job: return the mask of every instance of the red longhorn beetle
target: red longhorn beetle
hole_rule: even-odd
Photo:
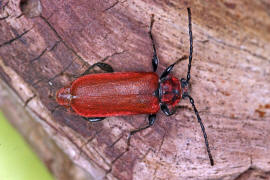
[[[207,150],[211,165],[215,165],[211,154],[205,129],[198,112],[195,106],[193,98],[189,95],[188,90],[192,58],[193,46],[191,16],[191,12],[189,8],[187,8],[188,12],[190,45],[190,50],[188,70],[186,79],[182,78],[179,82],[179,79],[170,74],[175,64],[188,57],[184,56],[165,70],[159,79],[155,72],[158,66],[159,59],[158,59],[152,33],[152,29],[154,20],[152,15],[149,33],[152,42],[153,50],[153,54],[152,63],[154,72],[123,72],[114,73],[113,69],[110,65],[103,63],[94,64],[111,73],[95,74],[89,74],[90,67],[84,72],[82,76],[77,79],[69,86],[61,88],[56,95],[56,99],[59,105],[70,107],[79,115],[87,118],[88,121],[93,122],[100,121],[110,116],[120,116],[140,114],[149,114],[148,118],[149,122],[147,126],[136,129],[130,132],[128,138],[128,147],[130,144],[130,140],[131,136],[140,131],[148,128],[152,126],[156,119],[156,114],[160,108],[168,116],[172,115],[176,110],[176,106],[179,102],[181,98],[188,98],[194,110],[201,127],[204,137]]]

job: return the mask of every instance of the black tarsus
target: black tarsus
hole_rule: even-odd
[[[85,120],[89,121],[90,122],[97,122],[101,121],[105,119],[105,117],[96,117],[86,118],[85,116]]]
[[[214,165],[214,161],[212,157],[211,151],[210,150],[207,136],[204,125],[203,124],[198,112],[196,106],[195,106],[193,98],[189,95],[188,94],[184,94],[183,98],[188,97],[195,113],[197,117],[198,121],[200,125],[204,136],[206,148],[207,148],[208,155],[210,160],[210,164],[213,166]]]
[[[173,64],[171,65],[165,69],[160,77],[161,80],[167,76],[172,70],[175,64]]]
[[[85,70],[79,77],[89,74],[90,74],[90,70],[94,68],[96,66],[97,66],[102,70],[107,71],[105,72],[111,73],[115,71],[113,69],[109,64],[101,62],[98,62],[94,64]]]
[[[153,56],[152,60],[153,72],[156,72],[158,66],[159,60],[157,56],[156,49],[153,36],[152,33],[152,29],[154,21],[154,15],[152,14],[151,18],[151,22],[149,31],[149,35],[152,43],[153,51]]]
[[[161,80],[167,76],[169,73],[170,75],[170,73],[172,70],[174,66],[175,65],[179,63],[181,61],[187,59],[187,56],[185,55],[183,56],[176,61],[176,62],[172,64],[164,70],[161,76],[160,77]]]
[[[193,46],[193,42],[192,31],[191,16],[191,12],[190,8],[187,8],[188,13],[189,29],[190,45],[190,49],[189,60],[188,69],[186,81],[188,83],[190,79],[190,75],[191,65],[192,60]]]
[[[127,141],[127,150],[129,150],[130,142],[132,136],[138,132],[139,132],[148,128],[152,126],[154,123],[156,119],[156,114],[150,114],[148,117],[148,125],[145,126],[134,130],[129,133]]]
[[[167,105],[165,104],[161,104],[161,106],[160,107],[163,112],[168,116],[170,116],[174,114],[175,112],[175,110],[171,111],[169,109]]]
[[[111,73],[115,71],[113,69],[109,64],[105,63],[99,62],[94,65],[96,65],[101,69],[105,71]]]

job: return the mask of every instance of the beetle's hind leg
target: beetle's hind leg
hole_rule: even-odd
[[[152,29],[154,22],[154,15],[152,15],[151,18],[151,22],[149,31],[149,35],[152,43],[153,50],[153,54],[152,63],[154,73],[156,71],[158,66],[159,60],[157,56],[156,48],[154,40],[152,33]]]
[[[76,78],[78,78],[85,75],[90,74],[92,74],[91,70],[93,70],[96,66],[100,68],[102,70],[109,73],[115,72],[114,71],[111,65],[110,65],[106,63],[100,62],[98,62],[89,67],[82,73],[78,75],[74,75],[71,77]]]
[[[154,123],[156,119],[156,114],[150,114],[148,117],[148,125],[145,126],[134,130],[129,133],[127,141],[127,150],[129,150],[131,137],[138,132],[139,132],[152,126]]]
[[[90,122],[96,122],[101,121],[105,119],[105,117],[95,117],[87,118],[85,117],[84,119]]]

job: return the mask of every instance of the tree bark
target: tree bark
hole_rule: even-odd
[[[253,1],[184,1],[174,0],[170,1],[130,0],[121,1],[73,0],[66,1],[32,0],[13,0],[7,1],[0,1],[0,76],[16,93],[24,104],[35,116],[47,132],[71,159],[97,179],[239,179],[270,178],[270,117],[270,12],[270,4],[267,0]],[[136,71],[141,72],[152,70],[151,60],[153,52],[149,33],[150,17],[154,14],[153,34],[160,62],[158,70],[158,75],[168,66],[184,55],[189,55],[189,44],[187,6],[192,10],[193,41],[194,51],[192,64],[190,93],[194,100],[206,129],[215,164],[210,166],[201,130],[191,106],[187,100],[183,100],[179,103],[189,108],[178,109],[177,114],[168,117],[159,112],[157,121],[153,127],[135,135],[131,141],[131,151],[125,151],[128,132],[147,123],[145,115],[118,117],[111,117],[99,123],[88,123],[82,118],[57,105],[54,94],[58,89],[71,83],[74,79],[74,75],[79,75],[96,62],[104,62],[110,64],[116,72]],[[176,65],[173,71],[174,76],[181,78],[186,76],[188,61]],[[99,69],[93,69],[93,73],[97,73]]]

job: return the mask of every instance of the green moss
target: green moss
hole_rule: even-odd
[[[8,122],[5,118],[2,112],[0,110],[0,179],[3,180],[53,180],[53,178],[42,162],[38,158],[35,153],[31,150],[29,146],[20,135]]]

